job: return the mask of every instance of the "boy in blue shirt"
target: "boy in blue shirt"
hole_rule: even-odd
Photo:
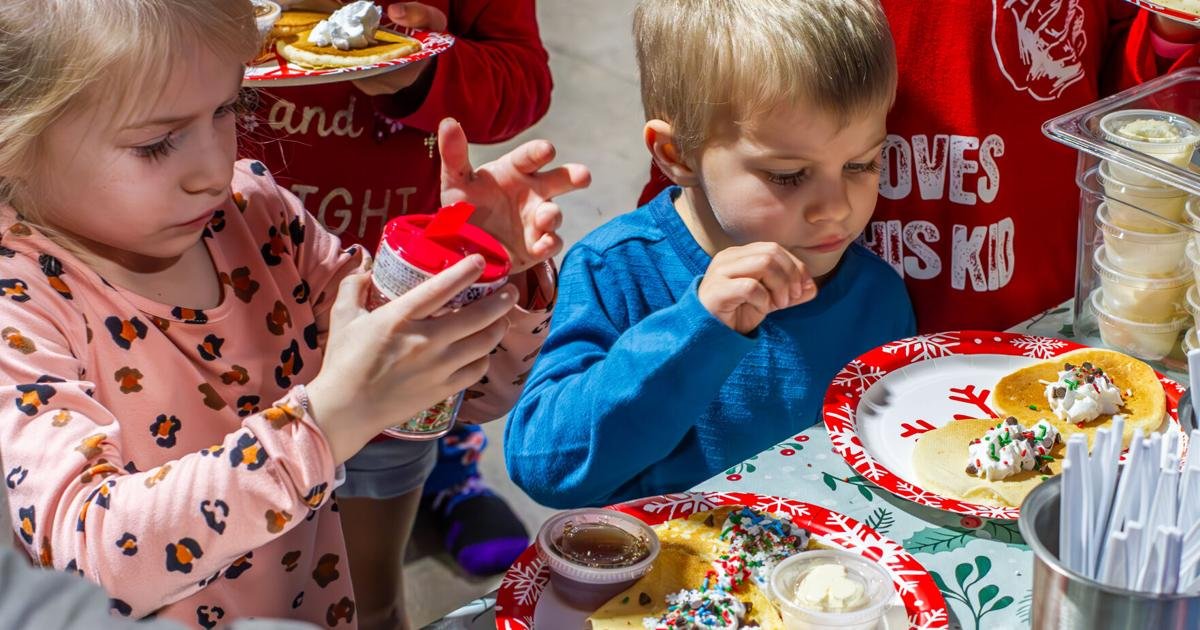
[[[506,460],[512,478],[536,501],[557,508],[597,505],[686,489],[816,423],[824,392],[837,371],[858,354],[916,331],[912,310],[901,279],[889,266],[854,242],[872,215],[876,201],[886,116],[896,89],[895,53],[886,20],[876,0],[642,0],[634,16],[634,30],[646,117],[644,140],[658,166],[675,184],[646,205],[599,228],[573,247],[564,260],[552,330],[505,431]]]

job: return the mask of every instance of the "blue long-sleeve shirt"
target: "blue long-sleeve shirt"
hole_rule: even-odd
[[[886,264],[856,243],[847,250],[839,267],[812,301],[772,314],[749,336],[736,332],[711,315],[700,302],[696,288],[712,259],[697,243],[673,207],[678,188],[670,188],[646,205],[599,228],[567,252],[559,281],[559,296],[548,339],[529,377],[523,396],[510,415],[505,434],[505,455],[510,475],[534,500],[557,509],[602,504],[686,489],[816,423],[824,393],[835,374],[853,358],[878,345],[915,333],[915,319],[901,278]]]

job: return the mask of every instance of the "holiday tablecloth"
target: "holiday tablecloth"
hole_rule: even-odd
[[[996,521],[942,512],[906,501],[876,487],[853,471],[833,449],[824,425],[820,423],[735,466],[694,488],[699,491],[735,491],[782,496],[818,504],[865,523],[902,545],[929,570],[952,611],[951,626],[969,630],[986,629],[1029,628],[1032,593],[1032,555],[1021,539],[1016,521]],[[1077,335],[1069,321],[1071,311],[1065,306],[1049,310],[1011,330],[1035,336],[1069,339],[1086,345],[1103,346],[1100,339],[1092,335]],[[494,628],[494,594],[479,599],[428,627],[438,630]],[[1177,358],[1153,364],[1156,369],[1181,382],[1186,381]]]

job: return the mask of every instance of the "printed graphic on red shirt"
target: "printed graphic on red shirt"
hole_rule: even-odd
[[[1083,63],[1083,54],[1087,46],[1087,36],[1085,30],[1085,12],[1080,0],[992,0],[993,11],[992,34],[992,46],[1001,71],[1016,90],[1028,92],[1035,99],[1045,101],[1057,99],[1067,87],[1083,78],[1086,73]]]

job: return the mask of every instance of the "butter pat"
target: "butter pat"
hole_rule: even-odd
[[[815,567],[806,574],[796,587],[795,602],[803,607],[824,612],[841,612],[857,610],[866,605],[865,590],[861,583],[847,576],[845,567],[840,564],[826,564]]]
[[[369,0],[358,0],[339,9],[327,19],[319,23],[310,33],[308,40],[313,45],[326,47],[331,46],[341,50],[361,49],[375,44],[374,35],[378,29],[382,16],[382,10]]]

